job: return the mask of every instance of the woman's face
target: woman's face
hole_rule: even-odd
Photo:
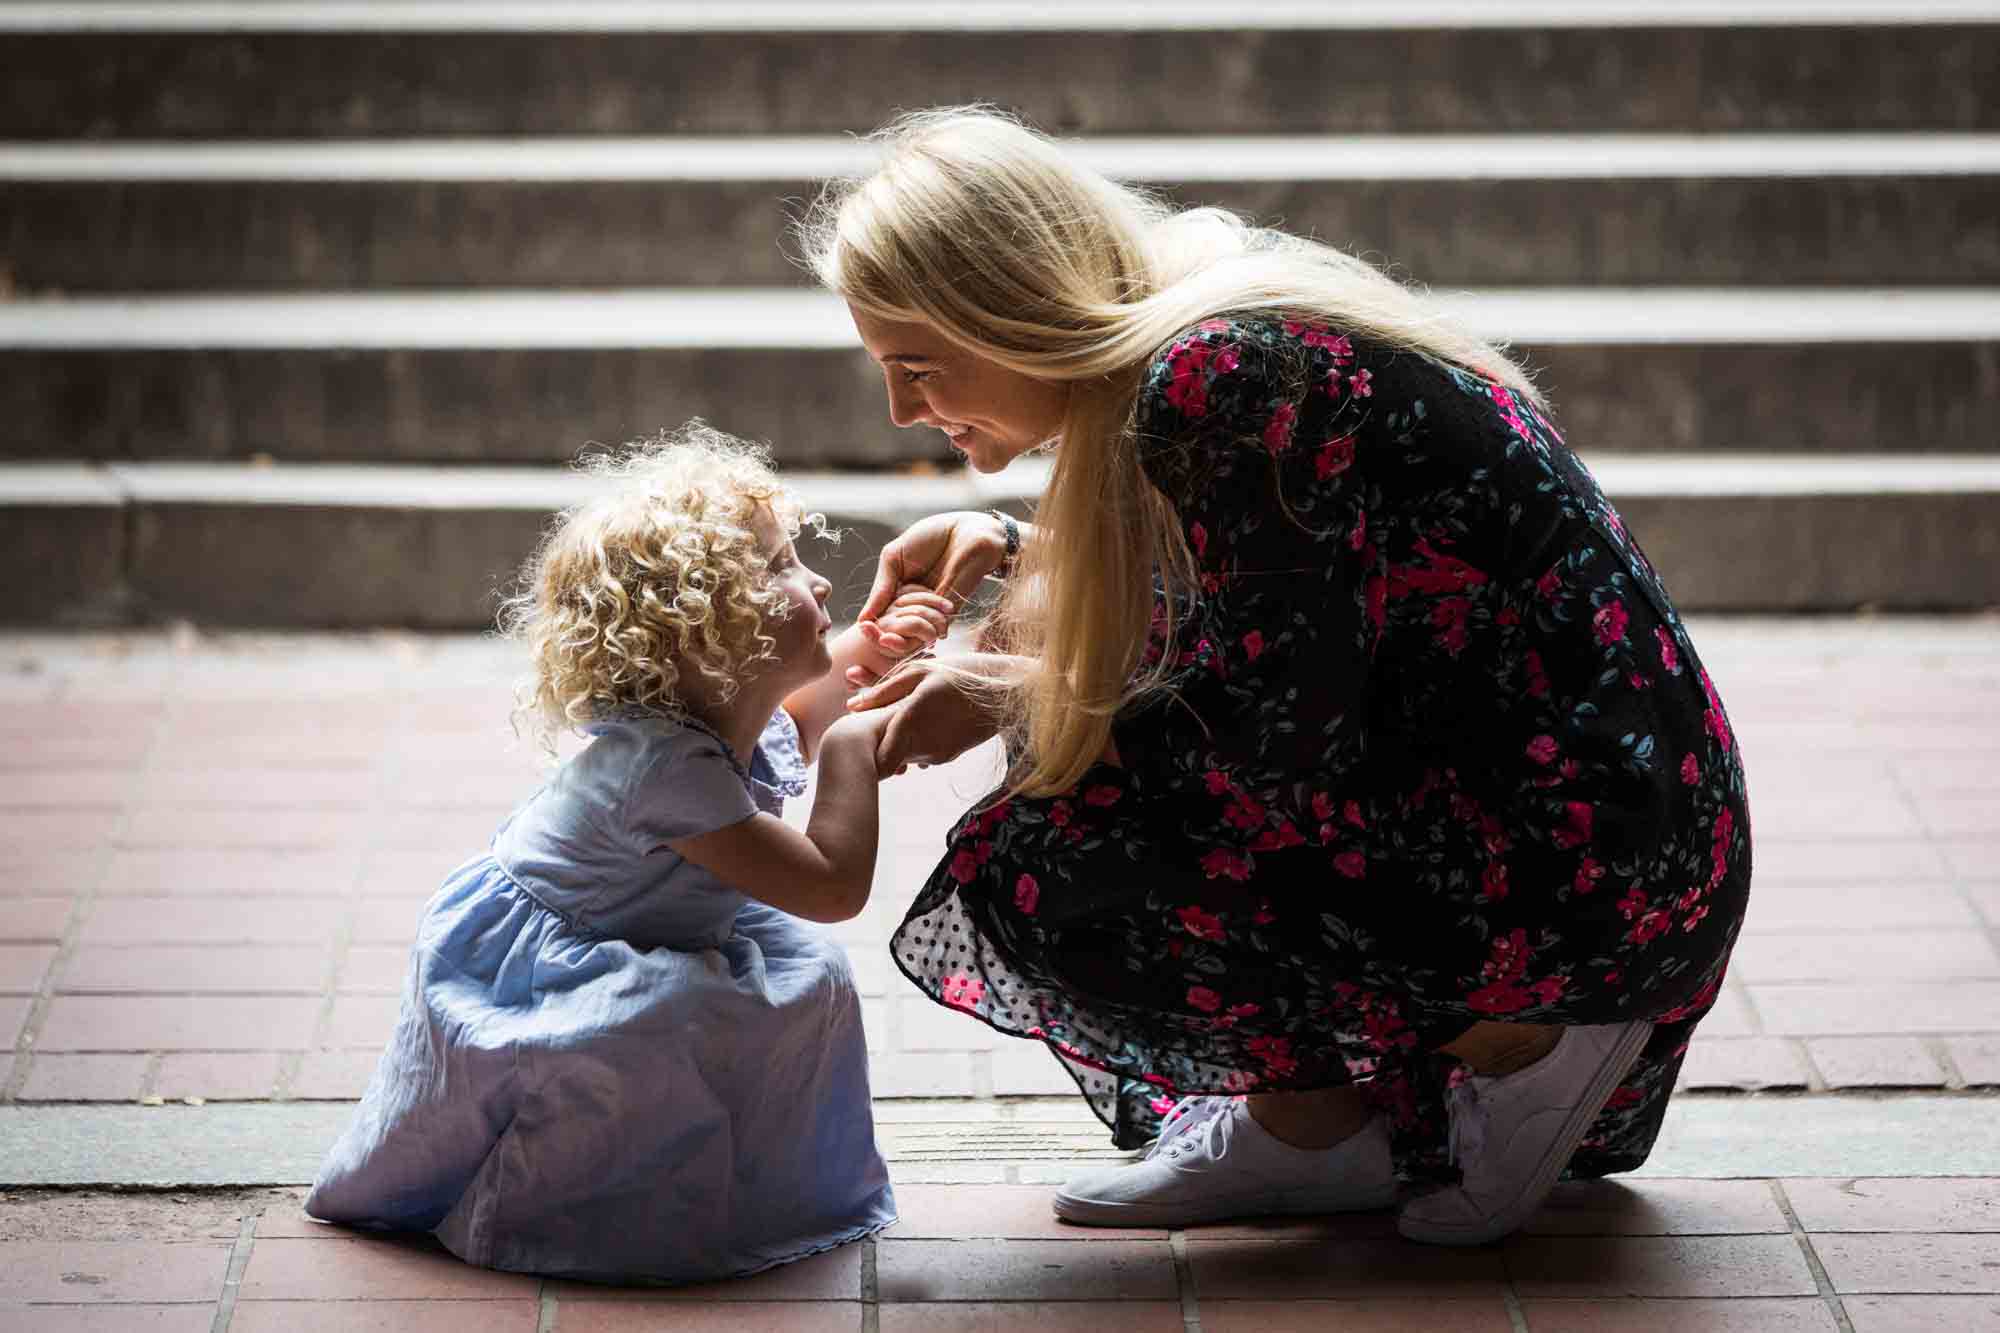
[[[1058,433],[1069,396],[1066,384],[1029,377],[956,347],[928,324],[878,320],[850,307],[850,312],[866,351],[883,368],[891,419],[899,428],[925,424],[942,430],[977,472],[999,472],[1016,457],[1049,441]]]

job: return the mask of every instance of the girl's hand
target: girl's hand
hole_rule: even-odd
[[[863,636],[887,658],[898,660],[930,647],[946,636],[957,606],[951,599],[920,584],[911,583],[899,588],[893,600],[877,619],[857,622]],[[867,684],[880,677],[861,668],[854,668],[847,673],[850,683]]]
[[[920,519],[882,549],[874,585],[856,620],[863,623],[877,620],[888,611],[902,589],[914,584],[949,598],[955,607],[962,605],[982,578],[1001,567],[1007,554],[1004,527],[991,514],[975,511],[954,511]]]

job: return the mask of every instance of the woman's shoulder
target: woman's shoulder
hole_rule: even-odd
[[[1395,352],[1328,319],[1260,311],[1219,313],[1185,327],[1152,354],[1141,380],[1140,411],[1193,422],[1246,407],[1256,409],[1321,395],[1335,401],[1351,395],[1368,396],[1372,381],[1395,356]]]

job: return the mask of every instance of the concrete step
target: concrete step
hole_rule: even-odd
[[[850,139],[326,143],[0,145],[0,260],[18,294],[364,287],[766,285],[804,282],[785,245],[788,220],[824,178],[864,168],[868,154]],[[1950,285],[2000,281],[2000,135],[1922,135],[1201,137],[1079,140],[1077,151],[1112,175],[1156,185],[1183,202],[1221,205],[1386,261],[1435,284],[1572,284]]]
[[[565,460],[589,440],[620,440],[701,415],[739,434],[771,440],[788,466],[876,466],[948,456],[933,431],[898,431],[887,422],[879,375],[860,353],[840,303],[815,290],[644,290],[595,292],[341,293],[0,302],[0,458],[199,459],[526,463]],[[1543,373],[1570,439],[1598,451],[1995,453],[2000,439],[2000,294],[1993,290],[1659,289],[1491,289],[1460,294],[1450,301],[1477,328],[1519,344]]]
[[[217,626],[474,628],[491,622],[495,599],[554,509],[574,501],[590,483],[558,468],[431,468],[400,466],[129,464],[0,465],[0,559],[37,577],[11,579],[0,597],[0,621],[31,624],[148,623],[180,618]],[[1600,455],[1589,461],[1686,610],[1968,609],[2000,605],[2000,460],[1938,457],[1710,457]],[[836,614],[850,614],[867,587],[878,547],[915,516],[950,508],[1025,507],[1046,474],[1027,459],[1001,476],[792,476],[801,495],[851,534],[834,552],[809,542],[808,556],[834,581]]]
[[[1277,5],[1258,18],[1218,17],[1212,6],[1071,5],[1023,22],[1028,6],[957,6],[920,24],[907,6],[563,5],[10,4],[0,7],[0,139],[864,132],[903,108],[980,98],[1016,108],[1050,130],[1098,133],[1276,133],[1564,130],[1971,130],[2000,128],[2000,18],[1992,4],[1892,7],[1834,3],[1803,6],[1548,5],[1511,6],[1496,20],[1468,4]]]

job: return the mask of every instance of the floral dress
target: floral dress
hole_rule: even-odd
[[[1579,1177],[1636,1168],[1651,1150],[1693,1028],[1714,1003],[1747,903],[1751,861],[1744,774],[1725,712],[1657,575],[1581,463],[1537,408],[1490,379],[1310,323],[1260,316],[1209,319],[1176,339],[1147,366],[1134,412],[1143,469],[1178,512],[1201,582],[1169,642],[1162,608],[1148,656],[1171,655],[1176,687],[1115,720],[1118,766],[1100,763],[1060,797],[984,801],[965,816],[892,942],[897,965],[931,997],[1010,1034],[1046,1043],[1124,1148],[1144,1143],[1176,1097],[1197,1093],[1302,1090],[1357,1082],[1389,1119],[1401,1172],[1429,1176],[1445,1167],[1444,1090],[1463,1068],[1434,1052],[1480,1019],[1583,1026],[1650,1018],[1655,1034],[1569,1164]]]

